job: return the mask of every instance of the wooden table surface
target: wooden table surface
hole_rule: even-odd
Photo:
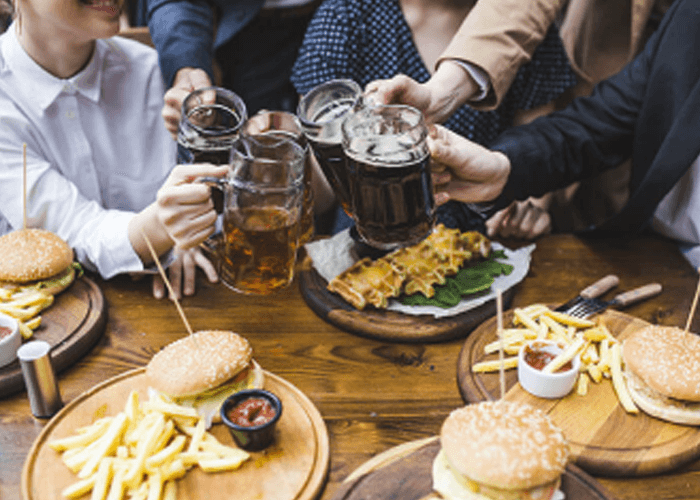
[[[371,457],[401,443],[434,435],[448,412],[462,404],[456,380],[456,363],[464,339],[435,344],[397,344],[372,340],[345,333],[319,319],[305,304],[296,285],[269,297],[240,296],[221,285],[212,285],[201,279],[197,294],[181,301],[193,329],[231,329],[247,337],[255,349],[255,357],[264,368],[292,382],[312,400],[325,419],[330,434],[331,460],[328,482],[321,498],[330,499],[344,478]],[[662,295],[625,311],[652,323],[684,326],[697,283],[697,274],[668,241],[645,237],[615,240],[583,240],[571,235],[555,235],[538,240],[528,277],[519,285],[512,306],[522,306],[536,302],[558,303],[571,297],[588,284],[605,274],[616,273],[620,278],[620,289],[627,289],[655,281],[665,286]],[[143,366],[162,346],[187,334],[171,301],[152,299],[149,280],[136,281],[123,277],[107,282],[97,280],[105,295],[108,306],[108,320],[104,337],[83,359],[58,377],[63,399],[66,403],[97,383],[135,367]],[[20,475],[27,452],[46,421],[33,418],[25,391],[0,400],[0,500],[20,499]],[[700,498],[700,460],[664,476],[624,479],[597,478],[619,500],[665,499],[675,500]],[[700,331],[700,319],[693,321],[693,331]]]

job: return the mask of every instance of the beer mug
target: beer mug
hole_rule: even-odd
[[[234,141],[230,155],[230,170],[223,184],[224,191],[223,242],[220,252],[219,273],[221,281],[233,290],[248,294],[267,294],[287,286],[293,280],[305,188],[304,179],[304,150],[292,140],[261,134],[263,135],[242,135]]]
[[[341,205],[348,215],[352,214],[350,191],[342,144],[341,124],[349,112],[362,107],[362,89],[357,83],[351,80],[339,79],[326,82],[315,87],[302,97],[297,108],[297,114],[315,157]]]
[[[228,164],[231,146],[238,135],[239,130],[247,119],[247,111],[243,100],[236,94],[228,90],[217,87],[206,87],[191,92],[183,101],[181,117],[178,129],[178,163],[211,163],[217,165]]]
[[[304,151],[304,181],[305,187],[302,216],[300,227],[299,246],[303,245],[312,240],[314,233],[314,207],[313,192],[311,187],[312,177],[312,168],[308,142],[303,132],[298,117],[291,113],[282,111],[261,111],[249,118],[240,130],[241,135],[266,135],[289,139],[300,145]]]
[[[426,142],[427,128],[421,112],[413,107],[402,105],[380,105],[371,107],[365,107],[348,116],[342,124],[342,146],[347,159],[347,173],[350,184],[352,214],[358,233],[364,242],[375,248],[386,250],[412,245],[424,239],[433,229],[436,216],[436,211],[429,165],[430,157]]]

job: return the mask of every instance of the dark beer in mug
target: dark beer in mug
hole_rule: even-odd
[[[359,236],[370,246],[382,249],[392,249],[415,244],[425,238],[433,229],[435,222],[435,205],[429,164],[430,160],[426,143],[427,131],[420,112],[412,107],[390,105],[364,109],[350,116],[343,126],[343,146],[347,160],[353,216]]]

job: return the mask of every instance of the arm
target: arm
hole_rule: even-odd
[[[148,26],[154,44],[158,52],[161,71],[167,88],[171,86],[179,69],[188,67],[203,69],[208,75],[210,80],[213,80],[214,13],[210,4],[203,0],[148,0],[147,5]]]
[[[461,60],[477,66],[487,73],[491,84],[491,90],[485,99],[476,103],[469,103],[476,108],[485,110],[497,108],[508,90],[520,66],[529,61],[536,48],[544,38],[547,31],[563,4],[563,0],[479,0],[467,16],[450,44],[438,61],[438,69],[446,61],[453,59]]]

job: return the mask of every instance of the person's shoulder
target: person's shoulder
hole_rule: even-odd
[[[128,62],[132,63],[136,61],[140,64],[147,63],[157,63],[157,51],[153,48],[139,41],[127,38],[117,35],[117,36],[97,41],[104,47],[105,53],[105,57],[118,61]]]

